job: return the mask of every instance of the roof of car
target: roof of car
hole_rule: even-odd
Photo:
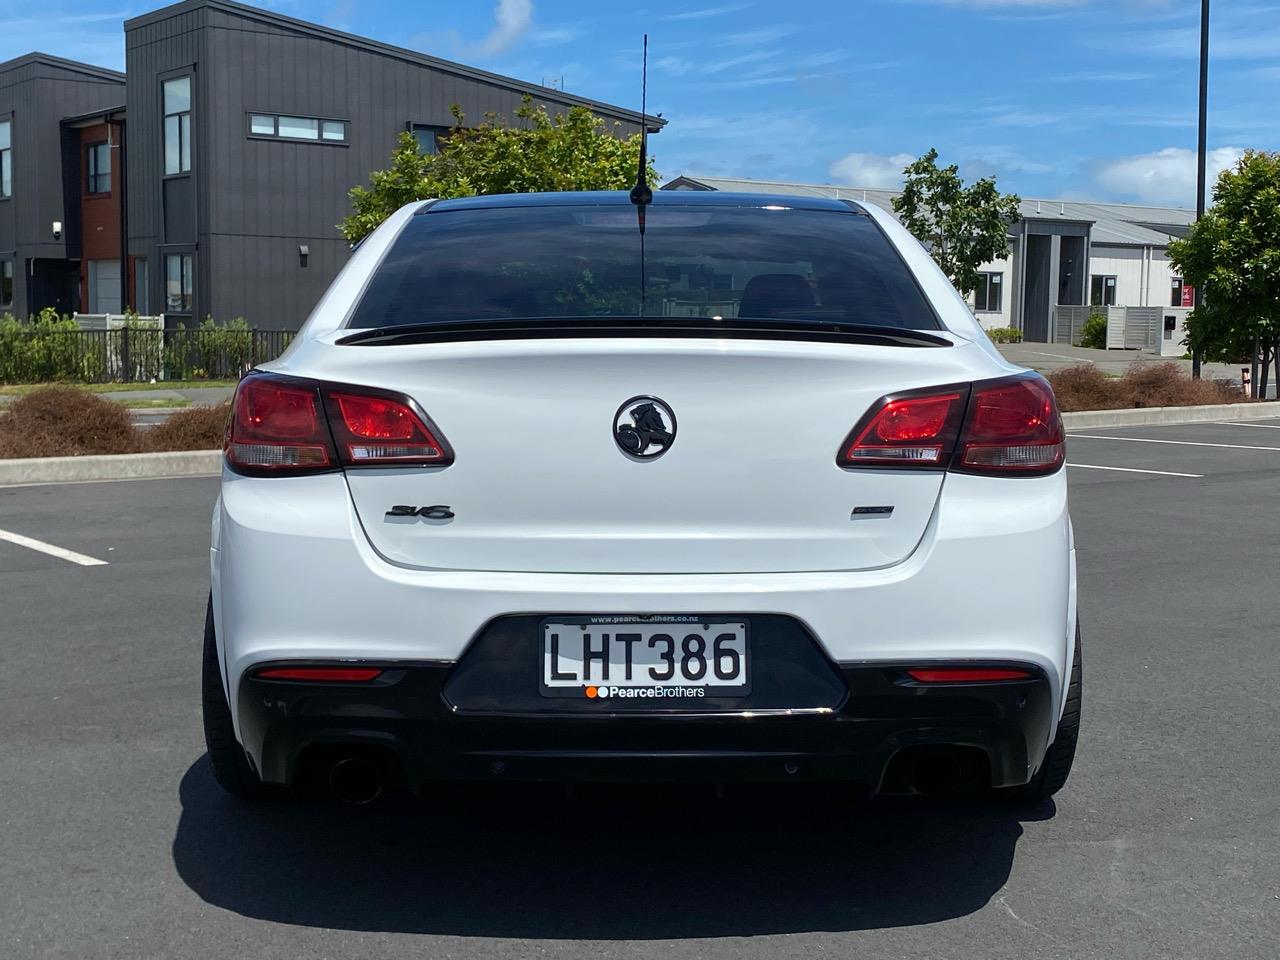
[[[472,209],[548,206],[630,206],[629,192],[622,190],[504,194],[443,200],[424,208],[421,212]],[[654,191],[653,206],[677,205],[682,206],[752,207],[779,206],[804,209],[827,210],[848,212],[852,204],[848,201],[817,197],[800,197],[782,194],[740,193],[717,191]]]

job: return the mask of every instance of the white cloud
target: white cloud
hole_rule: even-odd
[[[744,9],[748,4],[733,4],[719,6],[700,8],[657,17],[660,21],[679,21],[700,20],[718,16]]]
[[[1097,186],[1114,194],[1133,198],[1146,203],[1194,206],[1197,172],[1197,156],[1195,151],[1183,148],[1168,147],[1151,153],[1119,158],[1106,163],[1095,172],[1094,181]],[[1211,150],[1207,157],[1207,182],[1210,188],[1221,171],[1234,165],[1244,153],[1242,148],[1228,146]]]
[[[829,168],[830,175],[842,183],[857,187],[891,189],[901,185],[903,178],[903,169],[915,160],[914,156],[907,154],[887,155],[853,152],[833,162]]]
[[[492,55],[502,53],[512,48],[531,28],[533,21],[533,6],[531,0],[499,0],[494,14],[495,25],[491,32],[478,44],[479,51],[485,54]]]
[[[950,6],[961,6],[983,8],[1041,9],[1046,8],[1084,6],[1091,0],[935,0]]]

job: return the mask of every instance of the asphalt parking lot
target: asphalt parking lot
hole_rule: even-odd
[[[350,808],[319,801],[241,807],[217,791],[204,758],[198,699],[200,638],[207,585],[208,514],[217,486],[212,478],[0,488],[0,957],[641,957],[1218,958],[1273,958],[1280,940],[1280,724],[1280,605],[1274,600],[1280,559],[1280,422],[1081,430],[1068,443],[1085,643],[1085,724],[1074,775],[1057,802],[1033,811],[904,800],[849,804],[839,792],[739,790],[717,799],[711,788],[524,790]]]

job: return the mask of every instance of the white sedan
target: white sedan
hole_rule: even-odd
[[[841,200],[661,191],[639,208],[623,192],[516,195],[409,204],[359,246],[283,357],[249,374],[237,388],[213,530],[203,689],[208,747],[218,781],[236,795],[312,780],[353,801],[450,779],[825,779],[863,782],[874,792],[988,791],[1038,801],[1063,787],[1073,761],[1080,713],[1080,654],[1062,422],[1046,381],[1001,359],[928,253],[882,209]]]

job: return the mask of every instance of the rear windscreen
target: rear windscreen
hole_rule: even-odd
[[[598,317],[695,318],[825,322],[884,325],[913,329],[938,329],[938,321],[906,265],[872,220],[855,212],[767,207],[716,207],[662,203],[646,207],[643,248],[636,208],[628,206],[533,206],[429,211],[411,218],[375,273],[348,326],[355,328],[492,320],[549,320]]]

